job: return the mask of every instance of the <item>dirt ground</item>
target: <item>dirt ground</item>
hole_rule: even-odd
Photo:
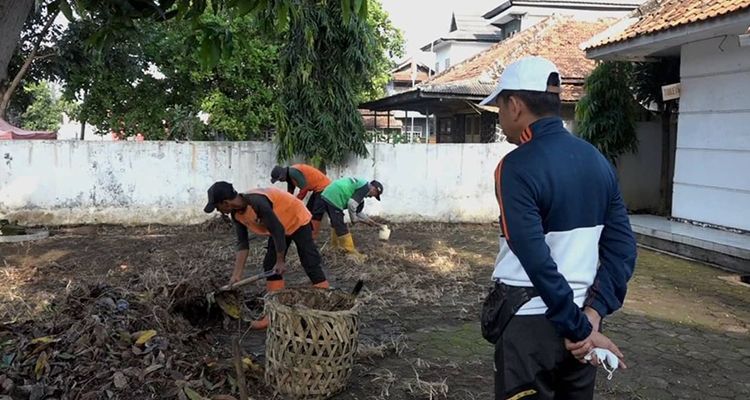
[[[234,237],[228,226],[216,221],[196,227],[84,227],[55,229],[48,240],[0,246],[0,397],[93,399],[200,398],[236,394],[230,342],[233,337],[240,336],[244,353],[252,359],[247,368],[249,392],[254,399],[272,399],[256,368],[263,363],[265,334],[247,331],[247,325],[201,308],[203,295],[228,281],[234,255]],[[481,338],[478,326],[478,310],[487,287],[497,249],[497,227],[487,225],[394,224],[390,242],[379,242],[375,231],[360,226],[353,230],[358,246],[369,257],[365,265],[356,265],[327,245],[327,234],[318,239],[332,286],[349,291],[358,279],[363,279],[359,358],[348,389],[335,399],[492,399],[492,347]],[[616,372],[611,382],[601,375],[597,387],[597,398],[604,399],[750,398],[750,288],[719,278],[729,274],[704,265],[642,249],[624,309],[606,321],[604,328],[625,353],[630,369]],[[287,279],[291,285],[309,285],[292,248]],[[262,283],[246,288],[247,318],[259,311]],[[251,256],[246,274],[258,272],[266,241],[251,240]]]

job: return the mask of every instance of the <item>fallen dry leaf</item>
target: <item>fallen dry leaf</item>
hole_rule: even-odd
[[[137,345],[142,345],[155,336],[156,336],[157,332],[154,330],[147,330],[145,331],[137,332],[132,335],[133,337],[137,337],[137,339],[135,343]]]
[[[144,376],[163,368],[163,365],[159,364],[154,364],[145,369]]]
[[[245,368],[255,372],[261,372],[263,371],[263,367],[261,366],[251,358],[250,357],[246,357],[242,359],[242,363]]]
[[[35,338],[31,340],[30,344],[47,344],[60,341],[53,336],[45,336],[43,337]]]
[[[183,390],[186,396],[191,400],[205,400],[205,398],[198,393],[192,389],[186,386],[183,389]]]
[[[48,356],[46,352],[42,352],[37,359],[34,371],[37,380],[39,380],[44,373],[48,366]]]
[[[114,384],[117,389],[122,389],[126,387],[127,387],[128,383],[127,379],[123,373],[119,371],[113,375],[113,380]]]

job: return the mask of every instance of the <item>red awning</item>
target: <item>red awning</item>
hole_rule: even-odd
[[[0,140],[57,140],[57,132],[41,131],[29,131],[18,128],[11,125],[3,119],[0,119]]]

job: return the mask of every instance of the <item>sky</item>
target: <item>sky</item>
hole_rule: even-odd
[[[500,4],[503,0],[380,0],[385,10],[389,13],[391,20],[395,26],[402,30],[406,41],[405,52],[407,56],[413,56],[431,66],[433,61],[428,54],[423,54],[419,49],[449,31],[452,13],[463,14],[474,14],[479,15],[490,10],[495,6]]]

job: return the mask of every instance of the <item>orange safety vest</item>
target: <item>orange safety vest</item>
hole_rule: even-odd
[[[245,194],[259,194],[267,197],[272,204],[273,211],[283,226],[285,231],[286,236],[290,236],[300,228],[310,223],[312,217],[310,212],[302,202],[294,196],[285,191],[272,187],[268,188],[250,190]],[[262,224],[252,207],[248,206],[243,213],[235,213],[234,218],[256,234],[266,236],[270,236],[270,232],[266,226]]]
[[[304,164],[295,164],[291,167],[300,171],[304,175],[307,185],[305,188],[300,188],[300,190],[307,189],[305,190],[316,192],[322,192],[332,181],[323,173],[314,167]],[[296,187],[298,185],[294,182]]]

